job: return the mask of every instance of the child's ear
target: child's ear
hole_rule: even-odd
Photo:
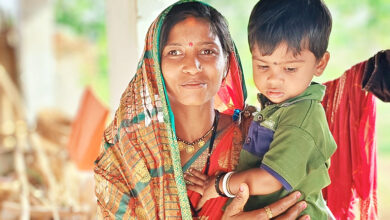
[[[330,55],[328,51],[327,50],[321,59],[320,59],[316,65],[316,71],[314,75],[317,76],[317,77],[322,75],[327,65],[330,58]]]

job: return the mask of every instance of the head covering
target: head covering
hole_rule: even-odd
[[[147,33],[143,55],[139,62],[137,71],[121,98],[120,105],[116,112],[114,119],[105,132],[100,154],[95,163],[96,194],[100,211],[102,217],[121,218],[138,217],[148,219],[163,219],[171,217],[181,217],[185,219],[192,219],[187,193],[183,176],[178,147],[176,139],[174,123],[174,116],[171,110],[160,66],[160,58],[159,43],[161,26],[172,5],[162,12],[150,27]],[[230,52],[229,70],[225,81],[215,97],[215,108],[223,113],[232,115],[235,109],[243,109],[246,96],[245,85],[239,58],[236,50]],[[192,1],[178,1],[175,5]]]

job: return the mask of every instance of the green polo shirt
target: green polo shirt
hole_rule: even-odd
[[[304,200],[309,204],[303,214],[308,214],[314,219],[329,219],[329,212],[321,192],[323,188],[330,184],[330,180],[328,172],[330,158],[336,149],[336,144],[329,129],[324,110],[321,104],[325,91],[325,86],[313,82],[303,93],[282,103],[276,104],[271,103],[263,96],[259,94],[259,100],[263,109],[256,114],[252,123],[249,129],[248,135],[240,155],[240,160],[237,171],[241,171],[257,167],[265,169],[282,183],[283,189],[268,195],[262,195],[250,196],[245,208],[246,211],[261,208],[278,200],[292,191],[299,190],[304,196]]]

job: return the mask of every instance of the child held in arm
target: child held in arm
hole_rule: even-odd
[[[333,216],[327,207],[322,195],[321,190],[331,183],[328,172],[330,158],[336,149],[336,144],[329,129],[324,110],[321,104],[325,91],[325,86],[311,81],[314,76],[320,76],[327,65],[330,56],[327,49],[332,23],[330,12],[321,0],[260,0],[254,8],[251,14],[248,28],[250,49],[252,54],[253,76],[256,86],[259,91],[258,97],[261,107],[261,111],[256,113],[250,126],[247,138],[240,155],[240,161],[236,172],[223,173],[212,179],[206,183],[200,205],[212,197],[221,196],[233,197],[239,190],[239,184],[246,183],[249,187],[250,197],[244,209],[247,211],[265,207],[268,217],[272,218],[271,210],[267,206],[281,198],[292,191],[298,190],[303,194],[308,206],[302,214],[309,214],[312,219],[329,219]]]

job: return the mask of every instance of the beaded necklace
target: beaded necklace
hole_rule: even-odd
[[[179,150],[181,151],[185,150],[187,154],[188,153],[190,154],[193,153],[195,150],[195,146],[199,147],[197,148],[202,148],[205,144],[204,138],[205,139],[214,129],[214,124],[203,136],[196,140],[192,142],[191,143],[184,140],[178,137],[177,138]]]

